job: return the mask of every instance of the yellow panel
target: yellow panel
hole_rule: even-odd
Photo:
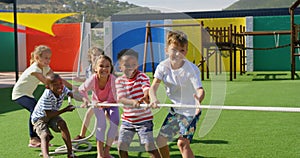
[[[50,14],[45,14],[27,13],[17,13],[17,21],[18,25],[22,25],[30,28],[35,29],[48,34],[55,36],[53,32],[52,31],[52,25],[57,21],[60,19],[77,14],[78,13],[70,13]],[[14,13],[0,13],[0,19],[1,21],[5,21],[10,23],[14,23],[13,14]]]
[[[196,26],[183,26],[181,27],[174,27],[171,29],[176,30],[180,30],[186,33],[188,37],[189,41],[189,47],[188,53],[186,57],[191,61],[195,62],[196,65],[200,63],[201,59],[201,54],[203,53],[205,58],[206,57],[207,51],[200,49],[202,48],[201,43],[201,32],[200,27]],[[244,18],[214,18],[210,19],[193,19],[177,20],[173,20],[173,24],[199,24],[202,22],[204,23],[204,27],[214,28],[218,27],[220,28],[229,27],[231,24],[237,28],[237,32],[240,32],[240,25],[245,26],[246,24],[246,19]],[[209,59],[209,67],[210,71],[215,71],[216,59],[215,54],[213,54]],[[223,71],[229,71],[229,57],[222,57],[223,65],[225,67]],[[239,65],[239,50],[236,57],[237,71],[241,68],[237,65]],[[208,52],[213,53],[214,51],[215,50],[211,50]],[[221,52],[227,54],[229,52],[223,51]],[[205,62],[205,66],[207,66],[206,64]]]

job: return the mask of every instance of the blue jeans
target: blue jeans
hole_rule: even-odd
[[[31,122],[31,116],[34,109],[37,103],[37,100],[34,98],[32,98],[27,96],[23,96],[15,100],[14,101],[23,107],[30,112],[29,123],[29,133],[31,138],[34,137],[38,137],[38,135],[34,132],[32,123]]]

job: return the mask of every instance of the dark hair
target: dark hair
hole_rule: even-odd
[[[50,88],[48,87],[58,79],[60,79],[62,78],[58,75],[60,74],[52,73],[50,75],[49,73],[46,77],[46,88]]]
[[[111,70],[110,73],[113,73],[114,69],[114,67],[112,61],[110,57],[106,55],[100,55],[100,56],[96,58],[95,62],[93,64],[93,68],[95,68],[97,63],[98,63],[98,60],[103,59],[101,58],[108,60],[109,61],[111,66]]]
[[[117,56],[117,59],[120,60],[122,56],[123,56],[127,55],[136,57],[138,60],[138,53],[132,49],[124,49],[120,51]]]

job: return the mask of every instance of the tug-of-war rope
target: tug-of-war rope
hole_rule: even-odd
[[[158,107],[164,107],[185,108],[195,108],[206,109],[227,110],[234,110],[255,111],[259,111],[278,112],[300,112],[300,108],[298,107],[268,107],[248,106],[232,106],[212,105],[196,105],[176,104],[158,104]],[[92,146],[92,145],[88,140],[94,135],[96,128],[96,121],[94,127],[94,128],[90,135],[85,138],[77,140],[72,140],[73,151],[78,152],[86,152],[91,150]],[[98,108],[106,106],[123,107],[127,107],[125,106],[131,107],[128,105],[121,104],[115,103],[99,103],[95,104],[89,104],[87,107],[75,106],[75,108]],[[59,154],[63,154],[67,153],[67,150],[65,145],[64,145],[55,149],[55,151],[48,153],[52,155]],[[140,108],[145,108],[150,107],[149,104],[140,104]],[[83,147],[84,144],[87,147]],[[69,103],[70,105],[70,101],[69,99]]]
[[[214,105],[195,105],[177,104],[158,104],[158,107],[165,107],[184,108],[192,108],[209,109],[228,110],[238,110],[257,111],[261,111],[280,112],[300,112],[300,107],[267,107],[249,106],[232,106]],[[96,104],[90,104],[87,106],[93,108],[105,106],[109,106],[126,107],[126,106],[130,107],[129,105],[119,104],[98,103]],[[151,106],[148,104],[140,104],[141,109],[142,108],[146,108]],[[79,106],[74,106],[77,108],[82,108]]]

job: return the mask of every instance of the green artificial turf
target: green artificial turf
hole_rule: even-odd
[[[274,112],[251,111],[209,110],[205,109],[198,124],[198,128],[191,145],[196,157],[213,158],[211,157],[230,158],[295,158],[300,157],[300,113]],[[203,104],[222,104],[222,98],[224,95],[224,105],[260,106],[293,107],[300,107],[300,80],[289,80],[289,74],[276,76],[277,72],[272,73],[268,72],[260,72],[258,73],[248,73],[242,76],[238,76],[235,81],[219,80],[210,79],[203,81],[203,85],[207,93]],[[1,129],[0,158],[6,158],[23,157],[28,158],[39,157],[40,149],[36,149],[28,148],[28,121],[29,113],[24,109],[10,100],[11,88],[2,88],[0,92],[1,107],[0,108]],[[62,114],[62,117],[67,121],[72,137],[75,137],[80,131],[84,111],[82,109]],[[162,108],[154,111],[154,137],[156,135],[168,109]],[[77,152],[76,155],[82,158],[92,158],[96,157],[96,144],[95,137],[89,140],[93,146],[91,151],[87,152]],[[150,157],[147,153],[138,151],[141,149],[135,139],[131,148],[130,157]],[[64,144],[59,133],[54,133],[55,138],[50,142],[56,146],[50,148],[52,151],[59,146]],[[169,144],[171,153],[171,157],[181,157],[175,141]],[[116,146],[112,147],[111,154],[118,158]],[[40,86],[36,95],[40,95],[44,86]],[[54,157],[60,158],[66,157],[66,155],[58,155]],[[159,96],[163,99],[166,97],[163,94]],[[63,105],[66,106],[66,100]]]

